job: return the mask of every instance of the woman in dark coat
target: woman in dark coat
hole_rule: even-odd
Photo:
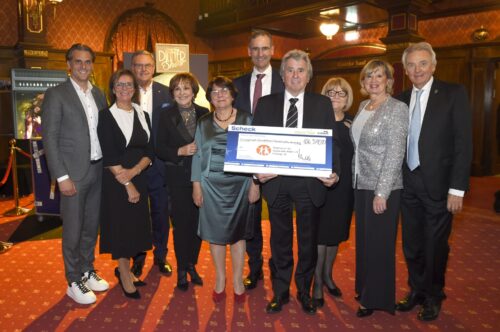
[[[143,171],[150,165],[154,155],[151,134],[149,117],[140,107],[131,101],[138,101],[138,85],[132,73],[128,70],[119,70],[112,75],[110,83],[112,106],[108,109],[99,112],[99,119],[97,131],[102,152],[104,169],[102,183],[100,253],[111,253],[113,259],[118,261],[118,267],[115,271],[125,296],[138,299],[140,295],[135,286],[145,285],[130,272],[130,258],[138,253],[151,249],[152,245],[151,225],[149,214],[147,179]]]
[[[315,273],[313,292],[313,299],[319,308],[324,304],[323,295],[323,287],[324,285],[330,294],[339,298],[342,294],[333,279],[333,266],[337,253],[339,244],[348,239],[354,203],[354,195],[351,181],[352,177],[351,164],[354,151],[349,132],[352,121],[352,117],[347,113],[353,102],[353,95],[352,88],[346,80],[340,77],[333,77],[327,81],[323,87],[322,94],[330,98],[334,112],[336,127],[339,139],[341,155],[341,165],[342,175],[336,186],[328,188],[325,204],[320,208],[320,221],[318,227],[318,258]]]
[[[191,169],[192,157],[197,150],[194,140],[197,120],[203,115],[209,112],[207,109],[195,104],[194,100],[199,90],[199,84],[196,78],[190,73],[178,73],[170,81],[169,88],[175,104],[160,115],[159,122],[159,128],[156,141],[156,153],[159,158],[165,161],[166,169],[166,178],[170,193],[172,205],[171,210],[171,216],[173,227],[174,245],[177,263],[177,289],[184,291],[188,289],[188,284],[187,274],[189,274],[191,282],[196,285],[202,285],[203,281],[195,269],[197,262],[201,244],[201,240],[197,235],[199,213],[198,208],[193,202],[192,195]]]

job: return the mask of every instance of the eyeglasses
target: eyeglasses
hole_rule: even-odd
[[[346,97],[348,93],[342,90],[338,91],[331,89],[333,90],[330,90],[326,91],[326,95],[330,97],[335,97],[336,95],[340,97]]]
[[[145,69],[149,70],[153,68],[153,64],[147,63],[149,64],[133,64],[134,67],[138,69]]]
[[[133,82],[119,82],[115,83],[115,88],[126,89],[130,89],[134,88],[134,86]]]
[[[212,96],[216,96],[220,94],[221,95],[228,95],[230,91],[227,87],[224,87],[224,88],[217,90],[212,90],[211,93]]]

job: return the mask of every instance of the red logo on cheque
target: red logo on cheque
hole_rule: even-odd
[[[270,154],[271,152],[271,147],[267,145],[259,145],[256,149],[256,151],[259,155],[266,156]]]

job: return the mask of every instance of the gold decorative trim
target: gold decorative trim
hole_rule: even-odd
[[[46,50],[34,50],[26,49],[23,51],[23,55],[26,57],[35,57],[48,58],[48,51]]]

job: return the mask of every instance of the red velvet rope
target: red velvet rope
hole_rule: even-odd
[[[10,154],[10,155],[6,171],[4,176],[0,183],[0,187],[4,185],[9,177],[12,166],[12,154]]]
[[[32,158],[30,154],[27,153],[20,148],[19,147],[15,147],[16,150],[26,157],[30,159]]]

